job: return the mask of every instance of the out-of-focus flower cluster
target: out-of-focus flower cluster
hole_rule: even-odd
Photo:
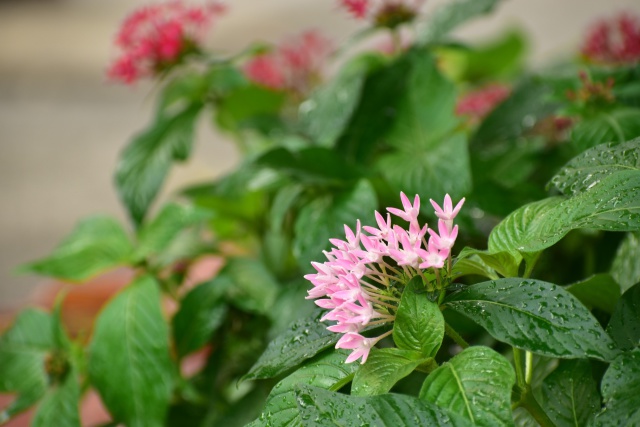
[[[131,84],[144,77],[155,75],[178,63],[185,55],[198,51],[198,46],[211,26],[215,18],[224,13],[225,7],[219,3],[210,3],[204,6],[190,6],[179,0],[174,0],[170,2],[146,6],[135,11],[125,19],[116,37],[116,44],[123,51],[120,55],[112,64],[108,70],[108,77],[113,80]]]
[[[357,19],[370,19],[376,27],[395,28],[405,23],[413,21],[418,14],[425,0],[340,0],[340,6]]]
[[[640,61],[640,19],[630,14],[622,14],[611,20],[602,20],[596,23],[589,31],[583,44],[582,51],[583,55],[588,59],[594,62],[611,64],[630,63],[634,63]]]
[[[319,82],[322,68],[327,58],[334,51],[332,42],[317,31],[309,30],[292,39],[285,41],[269,52],[257,55],[246,62],[243,69],[246,76],[251,80],[263,86],[277,90],[288,90],[298,93],[307,93],[312,86]]]
[[[456,108],[456,114],[470,117],[473,120],[480,120],[488,114],[501,102],[509,96],[511,91],[508,86],[500,84],[491,84],[467,93],[459,99]]]
[[[582,104],[605,103],[610,103],[614,101],[613,87],[615,83],[614,79],[611,77],[607,78],[606,82],[601,82],[593,81],[586,71],[579,71],[579,77],[581,85],[577,90],[568,90],[566,93],[567,98],[574,103]]]
[[[394,321],[403,287],[414,277],[419,275],[428,282],[424,273],[430,268],[440,285],[441,272],[450,271],[451,251],[458,233],[458,226],[452,223],[464,203],[463,198],[454,208],[450,196],[446,194],[443,207],[431,200],[438,219],[438,232],[418,223],[420,199],[416,194],[413,203],[401,192],[403,209],[389,208],[386,217],[374,212],[378,227],[362,226],[358,220],[355,231],[345,225],[346,240],[329,239],[334,247],[330,252],[324,252],[327,259],[325,263],[312,262],[317,273],[304,276],[314,285],[306,299],[315,299],[318,306],[330,310],[322,319],[338,322],[327,328],[333,332],[344,334],[335,347],[354,350],[346,360],[348,364],[360,358],[365,364],[370,350],[378,341],[392,332],[373,338],[367,338],[359,334],[365,327]],[[392,224],[391,214],[407,222],[408,229]]]

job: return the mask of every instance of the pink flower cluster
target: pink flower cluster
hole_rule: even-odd
[[[107,72],[110,79],[128,84],[132,84],[141,78],[153,75],[177,63],[182,56],[195,50],[216,17],[225,11],[225,7],[218,3],[211,3],[205,6],[188,6],[180,0],[173,0],[169,2],[144,7],[133,12],[124,22],[116,38],[116,44],[122,51],[121,55],[113,62]]]
[[[589,31],[582,47],[582,52],[585,57],[595,62],[610,63],[634,63],[640,61],[640,19],[630,14],[622,14],[611,20],[602,20],[596,23]]]
[[[374,22],[376,26],[383,27],[394,28],[401,24],[412,21],[418,14],[424,0],[340,0],[340,6],[357,19],[370,19]]]
[[[451,251],[458,233],[458,226],[452,223],[464,203],[464,197],[454,208],[449,194],[445,196],[443,207],[431,200],[438,219],[438,232],[418,223],[420,199],[416,194],[413,203],[401,192],[402,209],[389,208],[386,217],[375,211],[378,228],[363,225],[357,222],[355,232],[345,224],[346,240],[329,239],[334,247],[330,252],[324,252],[328,261],[322,263],[312,262],[317,273],[304,276],[314,285],[309,291],[307,299],[315,299],[318,306],[330,310],[322,319],[338,322],[327,329],[333,332],[344,334],[337,343],[335,347],[353,350],[345,362],[350,363],[360,358],[365,363],[371,348],[380,340],[392,332],[373,338],[366,338],[359,333],[367,326],[391,322],[395,319],[395,312],[400,301],[401,287],[418,274],[424,277],[424,269],[442,269],[450,258]],[[392,224],[390,213],[408,223],[408,229]],[[427,243],[426,234],[430,236]]]
[[[300,93],[306,93],[319,78],[321,69],[327,58],[333,51],[332,43],[317,31],[310,30],[303,33],[295,39],[287,41],[276,47],[273,51],[255,56],[244,65],[244,73],[252,81],[266,87],[277,90],[289,90]]]
[[[456,114],[468,116],[475,120],[480,120],[490,113],[496,106],[510,95],[510,87],[499,84],[492,84],[470,92],[461,97],[458,101],[456,107]]]

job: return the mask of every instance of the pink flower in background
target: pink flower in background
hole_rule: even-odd
[[[350,13],[351,15],[357,19],[364,19],[367,15],[370,5],[370,0],[341,0],[340,5]]]
[[[328,57],[333,51],[332,43],[317,31],[309,30],[292,39],[285,41],[270,52],[257,55],[246,62],[243,68],[245,75],[252,81],[265,87],[277,90],[288,90],[299,93],[306,93],[320,77],[321,70]]]
[[[475,120],[480,120],[490,113],[496,106],[509,96],[511,89],[507,86],[499,84],[492,84],[470,92],[461,97],[458,101],[456,107],[456,114],[467,116]]]
[[[133,12],[123,23],[119,32],[116,37],[116,44],[122,51],[121,55],[115,60],[107,71],[108,77],[112,80],[130,84],[144,77],[151,76],[179,62],[182,56],[198,50],[198,45],[202,40],[216,17],[224,12],[224,7],[218,3],[210,3],[205,6],[188,6],[180,0],[174,0],[169,2],[144,7]]]
[[[626,13],[610,20],[602,20],[593,25],[587,35],[582,47],[582,54],[591,61],[606,63],[634,63],[640,61],[640,21],[638,17]]]

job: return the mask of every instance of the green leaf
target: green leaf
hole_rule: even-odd
[[[356,57],[347,63],[334,78],[317,90],[310,99],[302,103],[300,107],[300,118],[302,127],[311,138],[319,145],[326,147],[332,147],[344,131],[359,102],[366,79],[371,71],[381,66],[383,60],[381,56],[368,53]]]
[[[289,329],[270,342],[266,349],[250,370],[243,378],[244,380],[265,379],[275,377],[297,366],[303,361],[312,357],[336,343],[340,335],[327,330],[327,325],[320,322],[320,318],[324,315],[324,311],[316,310],[312,316],[293,322]]]
[[[102,216],[97,216],[82,220],[53,252],[49,257],[22,267],[23,270],[57,278],[65,281],[82,282],[100,273],[126,263],[129,259],[133,249],[128,237],[118,222],[111,218]]]
[[[142,260],[150,255],[160,253],[167,249],[177,236],[187,228],[195,226],[202,223],[208,219],[211,215],[208,211],[195,207],[170,203],[165,206],[152,221],[143,225],[139,232],[138,239],[138,245],[133,258],[137,260]]]
[[[260,130],[266,130],[277,123],[279,113],[286,99],[286,95],[282,92],[275,91],[252,84],[247,84],[235,88],[227,93],[216,105],[217,124],[224,129],[232,131],[237,131],[248,128],[254,128]],[[267,129],[262,129],[265,124]]]
[[[597,427],[619,427],[623,421],[625,426],[632,426],[640,424],[640,349],[636,349],[623,355],[612,363],[605,373],[601,383],[601,392],[605,409],[596,417],[590,426]]]
[[[563,360],[556,369],[545,379],[541,388],[541,404],[547,414],[557,427],[565,427],[586,426],[587,422],[600,408],[600,396],[597,389],[597,384],[592,375],[592,369],[590,363],[584,360]]]
[[[637,283],[640,282],[640,264],[637,259],[640,259],[640,233],[637,232],[633,233],[628,233],[620,245],[617,251],[611,267],[610,273],[619,284],[623,293]]]
[[[299,264],[304,270],[308,270],[311,261],[317,260],[322,257],[322,251],[329,248],[329,239],[343,235],[345,224],[352,228],[356,225],[356,219],[371,217],[377,206],[377,199],[376,194],[370,182],[366,180],[360,180],[351,188],[333,195],[322,196],[314,200],[302,208],[295,223],[295,231],[294,252]]]
[[[472,285],[446,299],[445,306],[468,317],[484,328],[496,339],[522,349],[538,354],[563,358],[581,358],[590,357],[607,361],[615,358],[614,344],[591,313],[572,295],[561,287],[538,280],[528,280],[517,278],[506,278]]]
[[[81,396],[79,380],[75,369],[68,373],[62,384],[56,385],[49,389],[44,398],[38,407],[32,422],[32,427],[48,427],[52,426],[61,427],[80,427],[79,401]]]
[[[37,402],[45,393],[48,383],[48,375],[45,369],[45,361],[49,353],[54,347],[51,319],[46,313],[37,310],[29,309],[19,314],[12,326],[0,338],[0,393],[16,392],[19,396],[11,405],[0,412],[0,420],[6,420]]]
[[[268,398],[258,424],[270,426],[284,426],[297,425],[301,423],[298,413],[296,397],[296,386],[303,384],[333,391],[337,391],[350,381],[360,364],[354,363],[346,364],[345,362],[348,352],[344,351],[329,351],[318,356],[290,375],[275,385]]]
[[[420,399],[433,403],[461,417],[476,426],[496,427],[501,426],[513,426],[511,407],[511,389],[515,382],[515,373],[510,363],[502,356],[488,347],[469,347],[435,370],[426,378],[419,395]]]
[[[483,265],[506,277],[518,276],[518,270],[522,258],[520,254],[516,252],[498,251],[492,253],[467,247],[466,247],[459,253],[458,258],[463,260],[470,256],[474,256],[480,259]]]
[[[573,127],[571,135],[571,142],[577,152],[581,152],[597,145],[605,143],[618,144],[640,136],[640,109],[632,108],[622,107],[609,112],[601,112],[597,115],[593,117],[587,117]]]
[[[490,13],[500,0],[457,0],[441,6],[435,11],[432,16],[424,26],[425,30],[420,36],[420,41],[424,43],[432,43],[437,42],[444,38],[455,28],[469,20]]]
[[[366,396],[377,395],[387,393],[401,379],[412,373],[417,367],[423,363],[433,359],[426,358],[419,352],[408,350],[403,350],[396,348],[385,348],[379,349],[373,348],[366,362],[355,373],[351,390],[351,394],[355,396]]]
[[[230,302],[243,310],[254,313],[263,314],[269,314],[280,290],[280,286],[265,265],[260,261],[247,258],[230,258],[220,274],[228,276],[232,284],[227,289],[227,297]]]
[[[607,327],[607,331],[621,350],[630,350],[636,347],[640,346],[640,283],[639,283],[625,291],[617,304]]]
[[[526,40],[524,34],[516,30],[510,30],[488,44],[476,46],[471,50],[462,53],[464,64],[464,74],[463,79],[466,81],[490,81],[510,76],[520,69],[526,52]]]
[[[122,152],[117,167],[115,175],[115,182],[121,199],[127,208],[130,216],[137,226],[141,224],[151,204],[158,193],[173,162],[185,160],[189,156],[194,136],[195,121],[202,107],[202,103],[194,103],[171,116],[160,115],[152,126],[136,136]]]
[[[571,284],[565,289],[578,298],[588,309],[597,308],[611,314],[614,310],[617,302],[620,297],[620,287],[611,276],[610,274],[597,274],[577,283]]]
[[[104,403],[116,420],[130,426],[162,426],[173,388],[174,367],[169,356],[169,332],[160,307],[159,284],[151,276],[141,276],[113,298],[103,310],[96,321],[93,338],[89,350],[89,374]]]
[[[599,181],[617,171],[632,170],[640,171],[640,138],[619,144],[609,143],[601,144],[587,150],[575,157],[568,163],[552,178],[551,183],[561,192],[567,195],[574,195],[585,191],[596,185]]]
[[[484,262],[480,256],[476,255],[472,255],[468,257],[461,259],[458,257],[453,266],[451,275],[453,279],[469,275],[476,275],[492,279],[498,279],[498,276],[494,270],[494,269]]]
[[[437,304],[429,300],[426,293],[420,291],[423,287],[421,278],[417,276],[407,284],[403,292],[393,327],[393,338],[395,343],[400,349],[416,351],[426,357],[434,357],[441,345],[444,338],[444,319]]]
[[[304,190],[304,186],[297,184],[293,184],[282,187],[275,195],[271,206],[270,215],[270,226],[272,230],[281,230],[284,224],[286,216]]]
[[[458,417],[448,414],[445,410],[411,396],[391,394],[367,397],[353,397],[309,386],[299,386],[296,391],[296,397],[300,417],[305,427],[346,426],[391,427],[440,426],[451,425],[456,427],[469,425]]]
[[[215,279],[201,284],[194,288],[182,299],[179,310],[172,319],[172,326],[175,345],[178,356],[182,357],[201,348],[208,342],[212,335],[226,318],[227,308],[223,297],[229,286],[225,281],[227,277],[218,275]]]

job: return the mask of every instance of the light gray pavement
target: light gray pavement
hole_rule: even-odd
[[[110,181],[118,154],[131,135],[147,124],[153,99],[148,85],[142,84],[133,89],[104,83],[104,68],[114,53],[110,44],[119,23],[129,10],[144,2],[116,0],[0,0],[0,204],[0,309],[22,302],[30,291],[44,279],[12,275],[15,266],[47,254],[72,228],[79,219],[91,214],[105,213],[124,218]],[[597,17],[626,9],[640,13],[640,0],[506,0],[495,16],[474,22],[459,33],[466,38],[487,38],[510,26],[521,25],[532,39],[532,62],[539,64],[561,53],[575,49],[587,25]],[[228,0],[229,14],[222,19],[210,39],[211,47],[232,52],[257,39],[274,40],[310,27],[323,29],[339,43],[358,25],[336,10],[336,0]],[[232,145],[219,135],[212,134],[203,122],[193,160],[172,172],[164,197],[185,184],[206,180],[232,168],[239,159]],[[447,0],[435,0],[428,4],[428,9]]]

